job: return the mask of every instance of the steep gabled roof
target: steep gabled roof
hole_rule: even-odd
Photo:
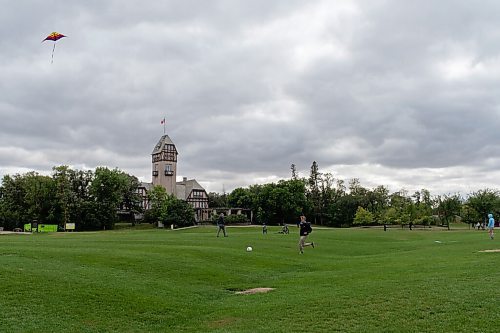
[[[155,154],[160,152],[165,149],[165,145],[173,145],[176,151],[177,153],[177,151],[174,144],[168,135],[163,135],[158,142],[155,147],[152,153],[153,154]]]
[[[179,199],[186,200],[193,189],[205,191],[205,189],[194,179],[189,180],[185,179],[184,180],[176,183],[176,188],[177,198]]]
[[[149,191],[153,188],[153,184],[152,183],[144,182],[140,182],[139,188],[144,188],[147,190],[145,191]]]

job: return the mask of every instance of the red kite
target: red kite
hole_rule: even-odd
[[[42,42],[49,40],[54,42],[54,44],[52,52],[52,59],[51,63],[53,63],[53,57],[56,45],[56,42],[60,39],[66,36],[57,32],[53,32],[47,36]]]

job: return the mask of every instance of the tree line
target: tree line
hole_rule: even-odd
[[[142,199],[137,190],[140,184],[137,178],[117,169],[109,169],[105,167],[99,167],[94,170],[74,170],[66,166],[53,167],[52,176],[44,176],[32,171],[24,174],[4,175],[0,188],[0,226],[7,230],[18,228],[35,221],[40,224],[57,224],[60,229],[64,229],[66,223],[75,223],[76,231],[113,229],[116,223],[121,220],[135,222],[134,215],[138,213],[144,213],[141,203]],[[177,225],[184,224],[192,224],[194,220],[194,213],[187,203],[172,196],[168,196],[163,187],[155,186],[149,195],[152,208],[146,215],[147,220],[156,222],[160,220],[165,223],[169,223],[175,220]]]
[[[117,169],[110,170],[104,167],[99,167],[94,170],[74,170],[66,166],[54,167],[51,176],[41,175],[33,171],[24,174],[6,175],[2,178],[2,183],[0,187],[0,225],[6,229],[20,228],[24,225],[35,221],[40,224],[56,224],[63,228],[68,223],[75,223],[77,230],[93,230],[112,229],[119,218],[120,208],[132,214],[140,210],[140,199],[137,192],[139,182],[137,178]]]
[[[358,225],[395,224],[406,224],[410,223],[427,225],[438,224],[447,226],[458,219],[466,223],[486,222],[488,212],[499,216],[500,210],[500,194],[497,190],[483,189],[463,197],[459,194],[438,195],[434,196],[425,188],[410,194],[405,189],[390,193],[386,186],[381,185],[371,189],[362,186],[359,179],[344,180],[335,178],[331,173],[320,173],[317,163],[313,161],[309,177],[299,177],[295,165],[291,165],[291,178],[281,180],[275,183],[253,185],[247,188],[236,188],[228,194],[209,193],[209,207],[235,207],[251,209],[254,215],[254,222],[273,224],[295,223],[302,212],[312,223],[335,227],[348,227]],[[75,223],[77,230],[95,230],[112,229],[117,221],[125,219],[134,223],[134,213],[144,213],[144,221],[151,223],[162,222],[167,225],[185,226],[194,224],[194,211],[188,203],[167,194],[164,188],[156,185],[148,194],[150,209],[144,212],[141,203],[142,199],[137,191],[140,184],[137,178],[117,169],[99,167],[94,170],[74,170],[66,166],[54,167],[51,177],[34,172],[4,176],[0,188],[0,226],[8,230],[36,221],[45,224],[58,224],[62,230],[67,222]]]
[[[209,193],[209,207],[237,207],[251,209],[254,213],[256,223],[280,224],[297,222],[299,214],[305,214],[310,222],[320,225],[336,227],[347,227],[359,225],[403,224],[441,225],[449,227],[450,223],[459,220],[466,223],[486,222],[488,213],[500,214],[500,194],[497,190],[485,189],[471,193],[464,197],[459,194],[433,195],[425,188],[410,194],[405,189],[390,193],[387,186],[381,185],[371,189],[362,186],[358,178],[354,178],[347,181],[335,178],[332,173],[321,173],[315,160],[311,166],[309,177],[299,177],[295,165],[291,164],[291,178],[263,185],[253,185],[246,188],[237,188],[228,194]]]

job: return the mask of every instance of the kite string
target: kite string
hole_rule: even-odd
[[[55,52],[56,43],[54,42],[52,54],[52,57],[51,64],[53,64],[54,50]]]

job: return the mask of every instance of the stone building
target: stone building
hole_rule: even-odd
[[[149,209],[150,207],[147,197],[147,192],[157,185],[163,186],[168,194],[173,194],[179,199],[184,200],[190,204],[195,211],[195,218],[197,222],[208,219],[208,195],[205,189],[194,179],[189,179],[184,176],[182,181],[176,181],[177,177],[177,162],[178,152],[175,145],[168,135],[163,135],[154,148],[152,154],[152,183],[142,183],[138,190],[143,199],[142,203],[143,209]]]

